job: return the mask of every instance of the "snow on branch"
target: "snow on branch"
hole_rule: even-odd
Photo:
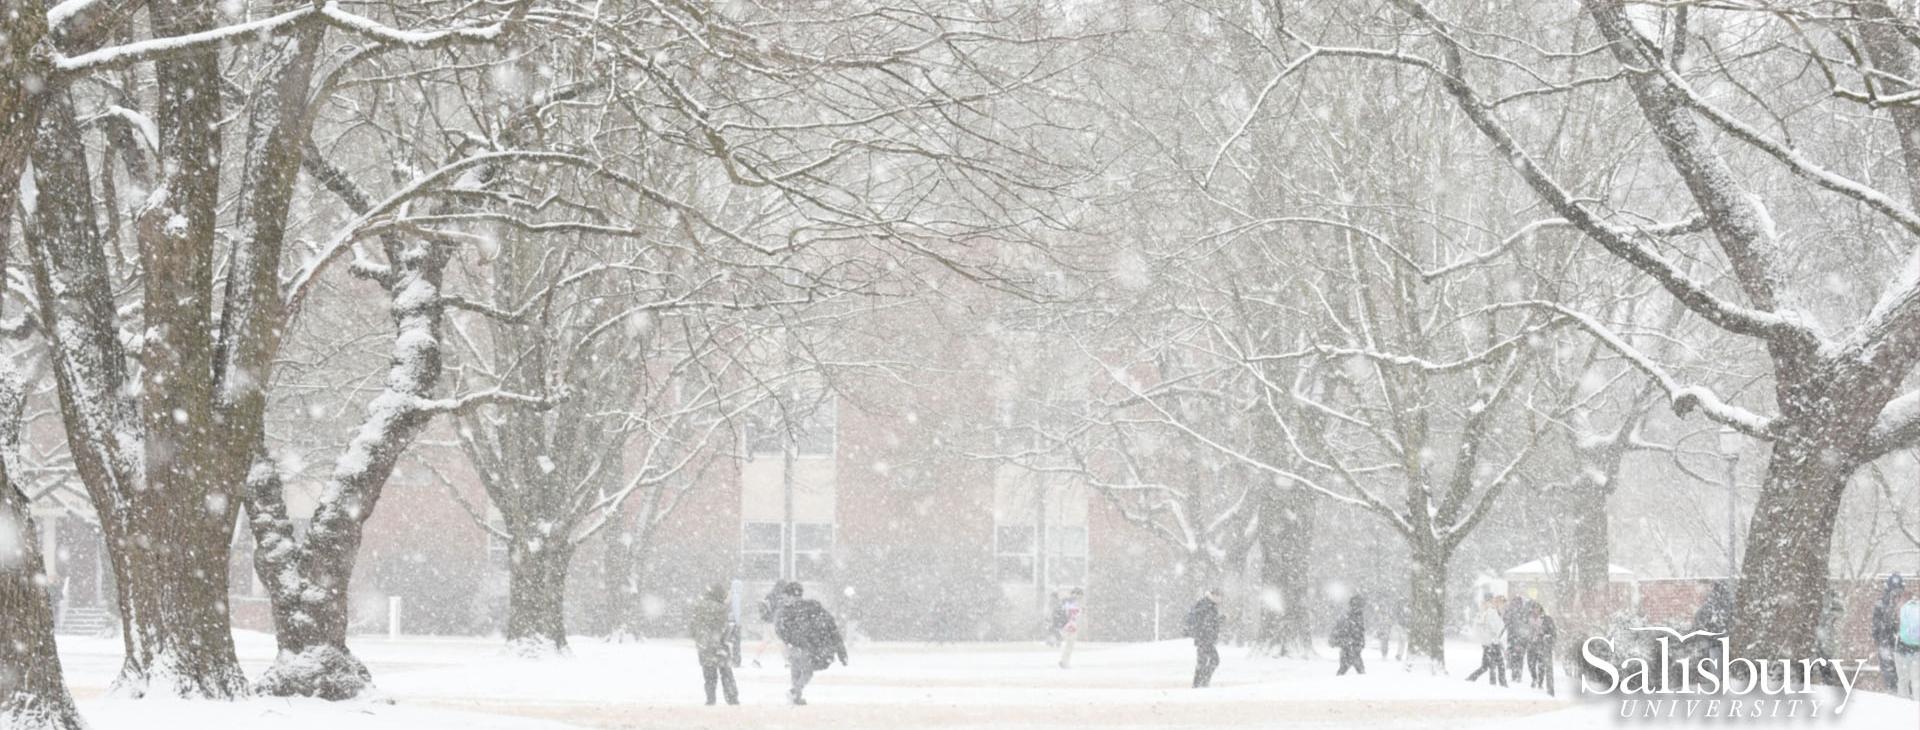
[[[1416,356],[1373,349],[1312,344],[1295,351],[1276,355],[1250,355],[1247,362],[1262,364],[1300,359],[1308,355],[1316,354],[1327,358],[1358,357],[1389,365],[1438,374],[1469,370],[1504,354],[1516,346],[1525,344],[1531,337],[1543,331],[1557,327],[1566,322],[1566,318],[1557,318],[1528,327],[1481,351],[1472,353],[1450,361],[1435,361]]]
[[[264,38],[284,31],[304,21],[315,19],[383,45],[423,49],[458,43],[492,43],[501,39],[508,24],[523,19],[529,2],[522,0],[506,18],[489,23],[464,25],[431,30],[411,30],[399,29],[342,9],[332,0],[328,0],[271,16],[222,26],[198,32],[115,45],[74,56],[55,58],[54,66],[61,73],[75,73],[122,67],[237,41]],[[68,0],[48,10],[49,28],[56,27],[98,0]]]
[[[505,391],[496,388],[451,398],[435,399],[416,399],[408,405],[415,411],[424,414],[462,414],[487,405],[510,405],[540,409],[549,408],[568,396],[564,391],[548,396],[538,396]]]
[[[1773,157],[1796,174],[1824,188],[1864,204],[1891,219],[1913,235],[1920,236],[1920,216],[1881,191],[1822,167],[1795,149],[1770,139],[1759,130],[1735,118],[1703,98],[1675,72],[1663,64],[1654,64],[1653,68],[1668,82],[1692,108],[1732,136]]]
[[[1920,391],[1911,391],[1891,400],[1882,409],[1867,435],[1866,454],[1862,457],[1862,461],[1870,461],[1895,450],[1910,446],[1920,440]]]
[[[317,13],[314,7],[309,6],[268,17],[224,26],[200,32],[146,40],[103,48],[70,57],[57,57],[54,62],[55,69],[63,73],[72,73],[121,67],[238,40],[266,36],[290,26]],[[71,5],[86,5],[78,0],[71,0],[49,11],[49,16]],[[63,19],[72,15],[70,11]]]
[[[1418,0],[1395,0],[1404,12],[1435,30],[1434,35],[1445,51],[1445,68],[1423,59],[1392,51],[1356,52],[1347,55],[1411,65],[1435,73],[1457,106],[1531,188],[1555,212],[1573,224],[1609,252],[1654,279],[1674,297],[1714,325],[1735,334],[1806,345],[1819,343],[1819,336],[1801,322],[1769,311],[1737,305],[1713,293],[1708,286],[1682,273],[1679,268],[1637,240],[1633,232],[1609,224],[1584,207],[1526,151],[1494,115],[1493,108],[1466,82],[1462,43],[1448,32],[1447,25]],[[1762,255],[1746,248],[1734,252],[1752,258]],[[1736,266],[1743,264],[1736,254]]]
[[[329,24],[385,43],[416,48],[431,48],[455,42],[492,42],[499,39],[505,27],[505,20],[482,25],[463,26],[427,31],[418,31],[397,29],[366,17],[340,9],[334,2],[328,2],[320,7],[319,13]],[[516,15],[523,14],[527,3],[517,3]]]
[[[1161,404],[1139,388],[1120,372],[1111,368],[1104,368],[1112,381],[1129,392],[1137,402],[1146,405],[1157,413],[1161,420],[1156,422],[1172,427],[1217,452],[1255,469],[1306,487],[1333,501],[1378,513],[1392,521],[1396,527],[1406,531],[1411,528],[1401,516],[1383,501],[1362,489],[1358,489],[1359,497],[1341,493],[1320,484],[1310,477],[1273,464],[1245,451],[1223,443],[1171,414]]]
[[[1591,316],[1575,311],[1555,302],[1536,300],[1526,300],[1499,305],[1495,308],[1513,308],[1524,307],[1544,309],[1557,312],[1571,319],[1611,349],[1625,358],[1637,369],[1654,380],[1667,395],[1675,413],[1683,416],[1697,408],[1711,420],[1731,427],[1753,437],[1769,440],[1775,438],[1772,419],[1726,402],[1708,387],[1694,385],[1682,385],[1663,367]]]
[[[53,31],[57,30],[68,21],[97,4],[100,0],[63,0],[45,11],[48,30]]]

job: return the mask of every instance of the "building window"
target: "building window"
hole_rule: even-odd
[[[782,551],[785,535],[784,524],[777,522],[746,522],[743,533],[741,578],[750,581],[774,581],[782,578]],[[790,571],[783,573],[801,581],[815,581],[827,579],[830,566],[830,556],[834,539],[834,525],[830,523],[795,523],[793,527],[793,564]]]
[[[1034,527],[1029,526],[1003,525],[996,528],[996,543],[995,548],[998,577],[1001,582],[1021,582],[1030,583],[1034,581],[1035,547]]]
[[[744,525],[741,558],[741,579],[752,581],[774,581],[781,577],[781,557],[784,538],[784,524],[776,522],[749,522]]]
[[[833,524],[807,523],[794,524],[794,562],[792,574],[797,581],[816,581],[828,578],[830,572],[829,555],[833,545],[834,529]]]
[[[509,569],[511,557],[511,541],[502,535],[504,525],[500,525],[487,531],[487,564],[496,571],[505,571]]]
[[[1049,586],[1085,586],[1087,575],[1087,564],[1088,542],[1086,527],[1050,527],[1047,535]]]

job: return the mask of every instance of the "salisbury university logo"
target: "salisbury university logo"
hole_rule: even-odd
[[[1715,718],[1773,719],[1836,716],[1842,714],[1868,661],[1815,658],[1792,660],[1753,660],[1732,656],[1729,637],[1723,632],[1696,631],[1684,634],[1668,627],[1632,627],[1631,631],[1650,635],[1652,645],[1646,656],[1627,654],[1608,637],[1590,637],[1581,644],[1581,656],[1586,666],[1581,685],[1584,692],[1617,695],[1621,699],[1620,717],[1654,719]]]

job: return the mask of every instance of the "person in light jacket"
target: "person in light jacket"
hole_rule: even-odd
[[[1475,681],[1481,674],[1490,672],[1488,683],[1506,686],[1504,659],[1501,643],[1506,627],[1502,616],[1507,602],[1503,596],[1488,596],[1483,600],[1482,607],[1469,625],[1470,634],[1482,647],[1481,666],[1467,676],[1467,682]]]

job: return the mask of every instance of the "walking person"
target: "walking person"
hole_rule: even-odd
[[[1481,608],[1469,624],[1470,633],[1474,640],[1480,644],[1482,649],[1481,665],[1466,678],[1471,683],[1484,673],[1490,673],[1489,684],[1507,685],[1501,642],[1505,629],[1502,613],[1505,607],[1505,597],[1490,595],[1483,599]]]
[[[1730,581],[1721,580],[1714,583],[1702,604],[1696,611],[1693,630],[1707,633],[1696,638],[1694,651],[1703,658],[1700,665],[1703,671],[1718,671],[1718,651],[1714,649],[1720,637],[1729,633],[1731,629],[1735,595]]]
[[[758,613],[766,628],[752,660],[753,667],[761,667],[760,658],[772,644],[778,640],[779,615],[790,601],[789,582],[785,580],[776,580],[767,594],[758,605]]]
[[[1051,592],[1052,608],[1049,617],[1046,644],[1050,647],[1057,647],[1063,639],[1063,630],[1068,620],[1068,616],[1065,607],[1065,596],[1058,590]]]
[[[1504,611],[1503,618],[1506,635],[1506,671],[1511,681],[1518,684],[1526,674],[1525,668],[1529,650],[1533,641],[1532,623],[1533,618],[1531,606],[1533,602],[1523,596],[1517,596],[1510,600]]]
[[[1555,695],[1555,675],[1554,656],[1557,630],[1553,619],[1537,601],[1532,604],[1533,619],[1532,624],[1533,637],[1528,658],[1532,687],[1539,688],[1543,687],[1551,697]]]
[[[1361,674],[1365,673],[1363,654],[1366,638],[1365,615],[1365,601],[1361,595],[1355,595],[1350,598],[1347,612],[1344,617],[1337,622],[1331,636],[1331,645],[1339,650],[1339,667],[1335,676],[1344,675],[1350,668]]]
[[[1896,694],[1901,697],[1920,701],[1920,597],[1910,597],[1900,606],[1895,649],[1899,684]]]
[[[847,653],[842,635],[833,618],[818,601],[804,598],[800,582],[790,582],[784,585],[786,600],[777,615],[776,634],[787,647],[791,686],[788,697],[793,705],[807,705],[803,693],[816,671],[827,669],[836,657],[844,666],[847,662]]]
[[[1870,633],[1886,691],[1898,692],[1899,669],[1897,665],[1898,615],[1905,589],[1903,577],[1897,572],[1887,578],[1881,597],[1871,610]]]
[[[1082,600],[1084,596],[1084,590],[1077,587],[1071,590],[1067,598],[1061,605],[1061,610],[1065,615],[1061,630],[1061,651],[1059,665],[1062,669],[1070,668],[1071,658],[1080,632],[1083,616]]]
[[[1221,594],[1218,588],[1210,588],[1194,605],[1187,614],[1185,621],[1186,632],[1194,641],[1196,652],[1196,666],[1192,687],[1197,688],[1209,687],[1212,676],[1220,662],[1217,646],[1219,630],[1223,617],[1219,607]]]
[[[703,677],[706,705],[716,705],[716,682],[722,686],[727,705],[739,705],[738,693],[733,670],[735,625],[730,619],[729,590],[726,584],[714,584],[693,605],[688,631],[694,642]]]

